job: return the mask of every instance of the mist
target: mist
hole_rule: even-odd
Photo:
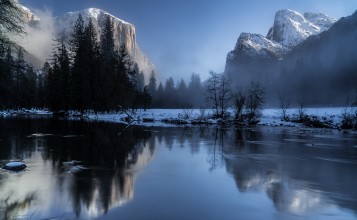
[[[49,58],[52,51],[53,39],[55,39],[56,33],[54,17],[52,16],[52,12],[46,9],[44,10],[35,10],[35,14],[40,18],[40,21],[32,21],[27,25],[25,25],[26,36],[22,37],[17,40],[19,45],[23,47],[30,56],[38,58],[41,66],[44,61]]]
[[[316,36],[311,36],[304,42],[297,46],[287,55],[281,60],[265,60],[253,59],[246,57],[240,57],[240,61],[233,63],[227,63],[226,71],[233,80],[234,84],[241,88],[247,87],[253,80],[259,82],[266,88],[266,102],[268,107],[277,107],[279,103],[278,95],[282,95],[292,103],[291,107],[295,107],[298,101],[303,101],[306,106],[345,106],[355,101],[357,93],[357,79],[356,75],[357,65],[357,47],[356,40],[357,32],[355,28],[357,24],[357,12],[351,16],[339,20],[331,29]],[[346,99],[350,99],[348,104]]]

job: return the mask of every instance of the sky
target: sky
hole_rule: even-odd
[[[202,80],[207,79],[209,71],[224,72],[226,54],[233,49],[241,32],[255,33],[266,35],[269,29],[273,24],[275,12],[281,9],[291,9],[300,12],[320,12],[336,18],[351,15],[357,8],[357,0],[287,0],[213,0],[20,0],[21,3],[32,10],[49,10],[55,16],[59,16],[67,12],[93,7],[102,9],[114,15],[135,25],[136,29],[137,43],[142,50],[155,65],[162,81],[172,76],[176,81],[182,78],[188,81],[192,72],[199,73]]]

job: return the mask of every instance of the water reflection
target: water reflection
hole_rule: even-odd
[[[94,218],[111,219],[163,219],[232,219],[236,217],[244,219],[255,219],[259,218],[272,219],[279,217],[283,219],[299,218],[324,219],[328,217],[355,218],[357,211],[357,192],[354,188],[357,184],[357,139],[352,135],[346,135],[323,130],[313,130],[294,128],[270,128],[266,127],[244,128],[191,127],[183,128],[148,128],[130,127],[121,137],[117,135],[123,126],[117,124],[101,123],[72,122],[43,119],[32,120],[22,119],[0,120],[0,163],[10,159],[24,160],[29,167],[25,172],[15,173],[0,171],[0,219],[90,219]],[[76,161],[85,168],[77,172],[68,172],[68,165]],[[269,203],[269,208],[262,209],[255,208]],[[142,174],[138,182],[138,173]],[[224,209],[224,213],[216,212]],[[157,156],[153,160],[154,152]]]
[[[151,160],[155,147],[149,140],[151,132],[138,128],[131,128],[118,138],[118,134],[122,126],[104,123],[71,122],[40,119],[36,120],[24,119],[8,119],[0,122],[1,156],[0,160],[19,159],[23,160],[27,163],[29,168],[21,173],[9,173],[2,170],[0,174],[0,219],[30,218],[35,219],[50,218],[92,218],[107,213],[109,209],[125,204],[134,197],[134,184],[137,173]],[[87,168],[75,173],[67,173],[63,163],[74,160],[79,161]],[[30,135],[35,134],[51,134],[53,135]]]
[[[223,167],[233,176],[239,193],[256,192],[264,192],[274,205],[277,211],[299,216],[320,215],[331,215],[341,208],[350,210],[357,213],[357,191],[355,187],[357,183],[357,153],[356,149],[357,139],[353,136],[343,135],[335,131],[323,130],[310,130],[295,128],[259,128],[245,129],[241,128],[227,129],[207,127],[203,128],[182,128],[177,136],[167,135],[165,139],[171,139],[164,144],[171,149],[176,141],[178,146],[182,146],[187,142],[192,154],[198,154],[201,146],[205,146],[208,152],[209,171]],[[204,144],[200,144],[203,140]]]

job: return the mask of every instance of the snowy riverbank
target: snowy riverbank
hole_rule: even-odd
[[[114,113],[103,113],[99,114],[89,113],[85,114],[84,118],[91,121],[102,121],[122,123],[128,123],[130,120],[132,125],[155,126],[162,126],[166,127],[183,126],[199,124],[219,124],[224,122],[221,120],[213,119],[212,116],[213,111],[209,109],[149,109],[145,111],[141,110]],[[336,107],[334,108],[308,108],[304,109],[304,114],[312,119],[320,122],[330,128],[340,128],[343,119],[342,115],[347,112],[355,113],[356,109],[351,108],[347,109],[343,107]],[[301,123],[294,122],[298,117],[298,109],[291,108],[287,110],[287,115],[291,120],[283,122],[282,117],[281,109],[264,109],[258,125],[271,126],[304,127],[308,126]],[[51,115],[50,111],[42,110],[9,110],[5,111],[0,111],[0,116],[5,117],[27,115]],[[233,118],[234,113],[231,109],[230,113]],[[68,117],[73,119],[75,117]]]
[[[134,120],[133,124],[148,126],[184,126],[198,124],[218,124],[222,123],[222,120],[212,119],[212,110],[192,109],[148,109],[147,111],[139,110],[138,111],[129,113]],[[327,127],[334,128],[340,128],[343,119],[342,115],[346,110],[346,108],[341,107],[339,108],[308,108],[304,109],[304,114],[312,118],[317,121],[319,121]],[[298,109],[288,109],[287,114],[291,120],[291,121],[283,121],[281,115],[281,109],[264,109],[262,112],[262,116],[258,125],[271,126],[305,127],[306,125],[300,123],[292,122],[294,119],[298,118]],[[88,114],[87,117],[90,120],[94,120],[116,122],[122,122],[127,123],[128,119],[128,115],[124,113],[113,114]],[[233,110],[229,112],[234,116]],[[348,111],[354,111],[354,109],[348,109]]]

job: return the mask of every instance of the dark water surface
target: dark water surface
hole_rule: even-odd
[[[176,128],[151,128],[129,127],[120,137],[117,133],[124,129],[122,125],[107,123],[92,123],[77,121],[64,121],[45,119],[0,119],[0,163],[3,164],[10,160],[21,160],[29,166],[25,171],[17,173],[0,170],[0,219],[173,219],[344,219],[357,219],[357,136],[332,131],[295,128],[272,128],[268,127],[219,129],[214,127]]]

